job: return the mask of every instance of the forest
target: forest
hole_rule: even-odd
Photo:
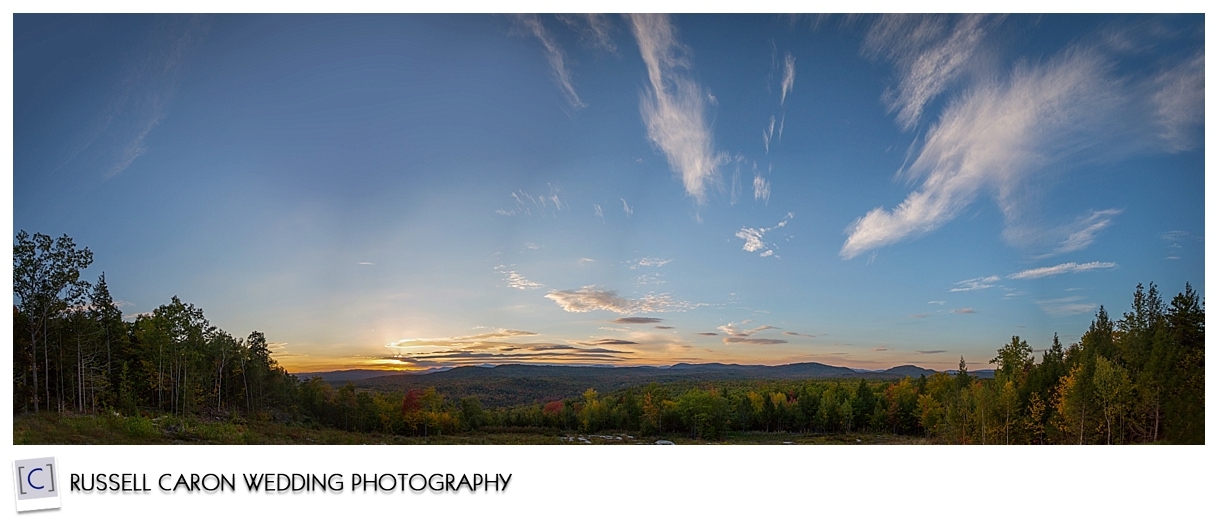
[[[594,388],[560,398],[521,405],[486,407],[477,396],[443,394],[434,388],[401,390],[332,386],[318,377],[300,381],[277,364],[264,333],[235,336],[209,323],[202,309],[174,297],[167,303],[127,321],[112,297],[103,272],[94,283],[81,277],[94,258],[66,235],[58,238],[20,231],[14,243],[13,409],[15,415],[189,416],[215,420],[265,421],[305,427],[408,436],[438,436],[478,432],[534,430],[550,433],[623,433],[722,440],[739,433],[780,431],[813,435],[852,433],[894,434],[951,444],[1204,444],[1204,303],[1189,283],[1167,302],[1154,283],[1135,286],[1129,310],[1114,318],[1102,305],[1078,343],[1063,346],[1055,337],[1037,359],[1032,345],[1015,335],[996,348],[991,380],[972,376],[962,357],[957,372],[889,380],[861,379],[745,380],[647,383],[599,394]]]

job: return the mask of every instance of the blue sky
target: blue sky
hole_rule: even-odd
[[[212,323],[238,336],[260,329],[275,343],[278,360],[292,371],[361,367],[401,369],[507,362],[654,365],[688,362],[786,363],[810,361],[874,370],[904,364],[953,369],[962,355],[977,370],[1014,334],[1040,350],[1058,333],[1067,344],[1078,339],[1102,303],[1115,317],[1127,309],[1135,284],[1156,282],[1168,300],[1190,281],[1204,297],[1204,32],[1202,16],[499,16],[18,16],[14,18],[14,230],[69,235],[95,253],[90,279],[103,272],[130,319],[177,296],[204,309]]]

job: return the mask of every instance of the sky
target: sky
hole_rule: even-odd
[[[69,236],[95,253],[87,280],[103,273],[127,320],[167,303],[174,295],[203,309],[211,323],[236,336],[265,332],[280,363],[294,372],[358,368],[413,370],[488,364],[668,365],[683,362],[778,364],[813,362],[868,370],[910,364],[935,369],[986,369],[996,350],[1017,334],[1035,349],[1078,341],[1102,304],[1115,319],[1128,309],[1136,284],[1155,283],[1167,301],[1189,282],[1204,297],[1204,28],[1202,16],[988,15],[949,16],[611,15],[259,15],[153,16],[20,14],[13,17],[13,231]]]

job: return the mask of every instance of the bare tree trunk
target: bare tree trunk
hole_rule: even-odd
[[[31,393],[33,398],[34,403],[35,413],[39,412],[38,378],[36,348],[36,327],[31,330],[31,368],[33,384]]]
[[[84,382],[83,377],[83,361],[81,353],[81,346],[79,336],[77,338],[78,375],[77,386],[77,404],[78,412],[83,413],[84,390],[83,385]]]
[[[44,383],[46,398],[45,400],[47,409],[50,410],[51,396],[50,398],[49,375],[49,343],[46,323],[47,319],[44,314],[43,321],[44,353]]]
[[[1160,410],[1160,405],[1158,397],[1156,397],[1155,406],[1155,421],[1152,439],[1152,441],[1157,441],[1157,436],[1159,428]]]

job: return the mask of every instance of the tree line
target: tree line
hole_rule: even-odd
[[[101,412],[242,415],[357,431],[407,435],[451,434],[485,428],[538,428],[589,433],[616,432],[721,439],[734,432],[759,431],[817,433],[879,432],[924,437],[936,442],[969,444],[1178,443],[1204,443],[1204,307],[1191,284],[1165,304],[1154,283],[1136,286],[1130,310],[1114,321],[1102,305],[1078,343],[1063,347],[1056,335],[1037,361],[1031,346],[1017,335],[997,349],[993,379],[971,376],[962,357],[957,371],[895,381],[827,380],[649,384],[601,394],[591,389],[567,399],[486,409],[477,397],[450,399],[433,388],[405,391],[371,391],[348,385],[337,389],[318,378],[300,382],[275,362],[265,335],[256,331],[240,339],[208,323],[202,310],[175,297],[170,302],[127,322],[110,295],[104,273],[92,284],[80,276],[93,260],[88,248],[79,249],[67,235],[57,239],[21,231],[14,247],[14,411]]]
[[[272,357],[266,337],[257,330],[240,339],[210,324],[200,309],[177,298],[127,322],[112,297],[103,272],[93,284],[82,278],[82,271],[91,265],[93,257],[88,248],[78,248],[68,235],[57,238],[20,231],[14,246],[14,410],[95,413],[108,409],[134,415],[141,410],[185,414],[207,411],[227,413],[262,413],[290,406],[296,382]]]

